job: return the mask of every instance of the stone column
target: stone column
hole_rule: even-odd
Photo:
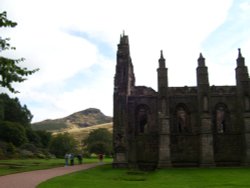
[[[159,136],[159,157],[158,168],[170,167],[171,166],[170,145],[170,130],[169,117],[165,116],[163,116],[159,118],[159,127],[160,131]]]
[[[212,127],[211,118],[209,114],[203,114],[201,118],[200,137],[200,166],[215,166],[214,159],[214,155],[213,140]]]

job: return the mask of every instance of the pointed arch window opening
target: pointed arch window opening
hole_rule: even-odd
[[[215,119],[214,125],[215,123],[215,129],[216,133],[221,134],[226,133],[224,132],[228,132],[229,128],[230,128],[228,122],[231,122],[227,119],[229,118],[229,113],[228,109],[226,105],[221,103],[222,104],[217,104],[215,108],[215,112],[214,117],[215,115],[214,119]]]
[[[143,134],[148,132],[149,126],[149,109],[146,105],[142,105],[137,108],[137,129],[139,134]]]
[[[205,95],[203,98],[203,110],[204,112],[208,112],[208,97]]]
[[[183,104],[179,104],[178,106],[177,104],[175,116],[176,116],[176,127],[177,125],[176,129],[178,133],[186,133],[191,132],[190,124],[189,119],[190,119],[189,115],[190,116],[188,112],[187,107]]]

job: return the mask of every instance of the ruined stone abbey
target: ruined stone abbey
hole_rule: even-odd
[[[235,71],[236,81],[236,85],[230,86],[209,86],[209,79],[208,70],[206,66],[204,58],[201,53],[198,59],[197,74],[197,87],[168,87],[168,70],[166,66],[164,57],[162,52],[160,53],[159,66],[157,70],[158,82],[158,92],[148,87],[135,85],[135,78],[132,61],[130,56],[128,35],[123,34],[118,45],[116,71],[114,81],[114,114],[113,121],[114,167],[137,167],[145,169],[149,169],[179,166],[213,166],[250,165],[250,81],[248,73],[248,69],[245,65],[244,59],[239,48]]]

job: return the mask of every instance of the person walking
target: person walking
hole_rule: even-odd
[[[100,164],[101,163],[102,165],[103,159],[103,154],[101,152],[98,156]]]
[[[64,157],[65,159],[65,166],[68,166],[69,158],[69,154],[67,152]]]
[[[77,157],[79,165],[80,164],[82,164],[82,154],[78,154]]]
[[[71,153],[69,159],[70,157],[70,165],[73,166],[74,164],[74,155],[75,154]]]

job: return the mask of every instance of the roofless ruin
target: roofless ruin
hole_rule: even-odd
[[[157,70],[158,82],[158,92],[148,87],[135,85],[135,78],[132,61],[130,56],[128,35],[123,34],[118,45],[116,70],[114,82],[114,125],[113,129],[114,141],[114,167],[138,167],[144,169],[162,168],[176,166],[215,166],[250,165],[250,81],[248,73],[248,69],[245,65],[245,61],[239,49],[235,72],[236,76],[236,85],[230,86],[210,86],[208,72],[205,62],[205,58],[200,54],[196,71],[197,77],[197,87],[168,87],[168,71],[162,51],[161,50],[159,61],[159,66]]]

